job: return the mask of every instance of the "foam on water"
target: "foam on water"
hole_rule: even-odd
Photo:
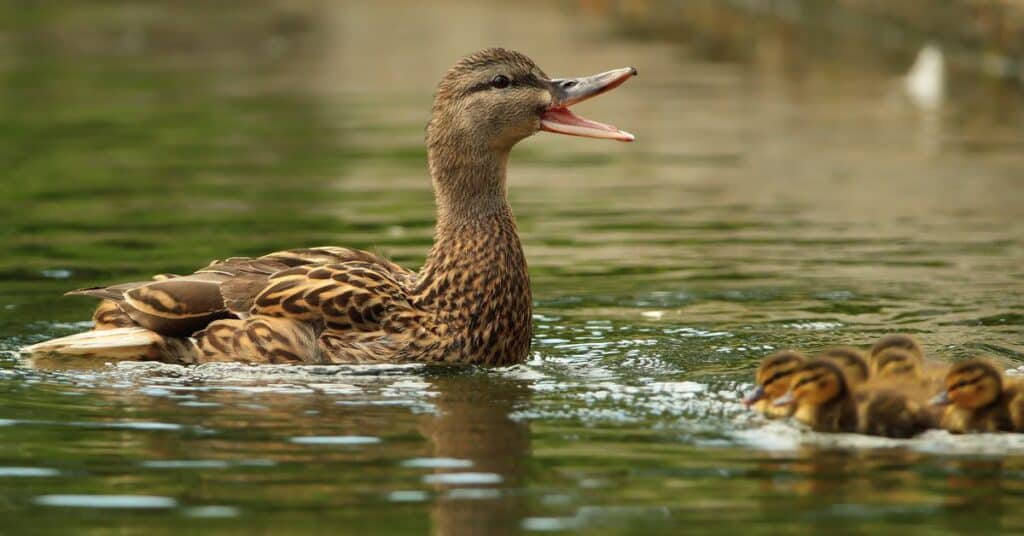
[[[468,468],[473,466],[472,460],[438,457],[440,458],[415,458],[403,461],[401,465],[404,467],[419,468],[445,468],[449,469],[456,468]]]
[[[499,484],[503,482],[503,477],[497,473],[474,472],[459,472],[457,473],[439,473],[427,475],[423,477],[423,482],[427,484],[460,485],[488,485]]]
[[[381,439],[377,437],[367,436],[299,436],[290,438],[290,442],[303,445],[329,445],[352,446],[364,445],[380,443]]]
[[[50,468],[32,467],[0,467],[0,478],[7,477],[45,477],[56,476],[60,474],[58,470]]]
[[[44,495],[36,497],[35,502],[40,505],[60,507],[110,509],[158,509],[173,508],[177,506],[177,501],[170,497],[142,495],[98,495],[59,494],[55,495]]]

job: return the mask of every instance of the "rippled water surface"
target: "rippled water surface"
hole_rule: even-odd
[[[42,3],[0,8],[0,241],[0,492],[0,524],[10,533],[120,530],[124,534],[177,534],[186,529],[246,533],[394,533],[489,534],[574,530],[608,534],[699,533],[768,534],[811,529],[833,533],[943,534],[1024,530],[1024,440],[1014,435],[960,438],[936,431],[910,442],[816,435],[750,415],[737,402],[762,355],[787,346],[813,351],[834,343],[866,344],[889,330],[915,333],[932,356],[946,361],[984,352],[1013,368],[1024,363],[1024,151],[1019,90],[951,74],[946,102],[923,109],[901,93],[901,77],[913,55],[878,51],[858,41],[803,42],[800,26],[762,24],[714,42],[734,22],[723,12],[715,26],[672,31],[672,15],[640,11],[650,3],[326,3],[259,1],[252,2]],[[192,368],[146,363],[58,363],[32,370],[14,352],[21,345],[86,329],[92,302],[59,296],[65,289],[194,269],[210,259],[328,243],[365,248],[417,266],[429,247],[433,214],[422,139],[434,82],[463,53],[495,43],[522,49],[551,74],[581,75],[632,63],[641,76],[580,110],[638,134],[633,145],[540,134],[519,146],[512,156],[511,191],[534,281],[535,335],[528,363],[500,370],[429,370],[417,366],[284,368],[207,365]]]

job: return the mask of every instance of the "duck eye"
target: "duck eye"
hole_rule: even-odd
[[[496,88],[503,89],[509,87],[510,83],[511,83],[508,77],[504,75],[497,75],[492,78],[491,82],[491,86]]]

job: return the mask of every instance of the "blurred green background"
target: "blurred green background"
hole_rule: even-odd
[[[831,441],[749,416],[736,401],[764,353],[787,346],[813,351],[837,343],[862,345],[889,331],[913,332],[937,360],[986,354],[1013,368],[1024,364],[1024,115],[1024,5],[1016,1],[668,0],[477,2],[255,0],[251,1],[110,1],[0,3],[0,351],[0,523],[9,533],[395,533],[484,534],[567,531],[607,534],[804,532],[923,534],[1020,532],[1024,443],[1014,436],[955,438],[939,433],[904,443]],[[520,49],[552,76],[576,76],[634,64],[641,75],[615,92],[581,106],[581,113],[637,134],[634,145],[538,134],[513,151],[509,185],[534,281],[535,338],[529,363],[496,371],[353,370],[99,366],[98,370],[29,368],[15,354],[21,345],[85,329],[93,302],[59,296],[68,289],[197,268],[211,259],[323,244],[366,248],[417,267],[430,246],[434,212],[422,141],[435,83],[456,58],[489,45]]]

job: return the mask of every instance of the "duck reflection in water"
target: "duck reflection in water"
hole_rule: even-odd
[[[431,444],[432,456],[441,459],[463,460],[467,462],[461,469],[439,468],[427,479],[434,484],[437,495],[432,511],[434,535],[486,535],[519,534],[520,520],[525,516],[525,497],[517,490],[523,486],[530,447],[530,432],[528,423],[512,419],[511,413],[528,403],[530,390],[526,382],[478,372],[440,375],[429,380],[437,394],[432,400],[436,408],[436,414],[423,417],[419,429]]]

